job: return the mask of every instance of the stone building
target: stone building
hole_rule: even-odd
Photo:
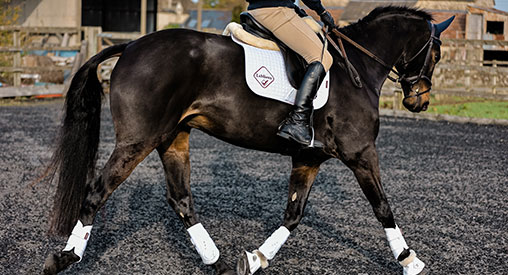
[[[67,27],[74,28],[84,26],[100,26],[104,32],[130,32],[145,33],[157,30],[158,10],[159,2],[166,4],[167,0],[62,0],[12,0],[9,5],[20,7],[20,17],[17,24],[24,26],[37,27]]]
[[[323,0],[324,5],[331,10],[337,10],[333,16],[343,24],[352,23],[365,16],[376,7],[380,6],[395,5],[412,7],[426,10],[433,14],[436,21],[441,21],[455,14],[456,18],[448,30],[443,36],[444,38],[483,39],[506,40],[508,33],[508,13],[494,8],[495,0],[390,0]],[[491,35],[493,30],[496,35]]]

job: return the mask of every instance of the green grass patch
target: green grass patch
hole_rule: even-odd
[[[431,103],[427,112],[431,113],[444,114],[467,117],[483,118],[502,119],[508,119],[508,102],[504,101],[483,101],[479,102],[470,102],[451,104],[435,104]]]
[[[508,119],[508,101],[492,100],[480,98],[439,95],[431,95],[431,98],[429,108],[425,113],[445,114],[457,116],[480,118],[503,119]],[[392,109],[393,105],[393,98],[385,98],[381,97],[380,102],[380,108]]]

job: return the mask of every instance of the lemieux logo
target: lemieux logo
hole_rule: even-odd
[[[266,88],[275,80],[273,75],[270,73],[266,67],[263,66],[255,72],[253,76],[263,88]]]

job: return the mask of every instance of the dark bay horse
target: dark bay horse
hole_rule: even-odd
[[[430,81],[434,68],[440,57],[439,35],[450,22],[433,25],[429,13],[408,8],[386,7],[376,9],[357,23],[339,30],[372,52],[389,66],[384,66],[348,43],[344,43],[349,59],[361,76],[363,88],[356,88],[348,77],[337,51],[328,47],[335,60],[330,72],[331,90],[328,103],[313,114],[316,139],[324,142],[324,148],[301,149],[276,136],[277,125],[291,109],[289,105],[260,97],[250,91],[244,79],[244,54],[242,48],[233,42],[230,37],[181,29],[168,30],[152,33],[130,43],[113,46],[102,51],[82,66],[73,79],[65,103],[65,114],[58,146],[48,169],[50,175],[56,175],[57,188],[49,233],[70,236],[65,250],[48,255],[44,267],[44,274],[56,274],[82,258],[96,213],[113,192],[151,151],[157,150],[164,166],[167,184],[167,200],[185,226],[204,263],[212,265],[219,274],[234,274],[221,259],[217,248],[195,214],[190,186],[189,137],[192,128],[199,129],[219,139],[241,147],[292,156],[292,164],[287,205],[282,224],[257,251],[243,253],[237,265],[237,274],[253,274],[260,266],[265,267],[301,220],[311,187],[322,163],[331,158],[338,158],[352,170],[386,233],[393,254],[403,267],[404,274],[418,274],[424,265],[408,247],[396,224],[381,183],[375,142],[379,128],[378,102],[381,88],[393,65],[402,76],[401,81],[405,97],[404,104],[411,112],[425,111],[429,102]],[[102,89],[96,71],[98,64],[111,57],[121,55],[111,77],[110,105],[116,134],[116,146],[105,166],[94,179],[99,136]]]

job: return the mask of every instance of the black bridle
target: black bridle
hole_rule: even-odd
[[[428,21],[431,32],[430,37],[420,50],[407,61],[402,64],[405,68],[423,52],[428,47],[424,63],[418,75],[410,76],[406,76],[405,74],[401,74],[391,66],[387,65],[383,60],[339,31],[337,26],[331,30],[337,35],[340,47],[331,39],[329,35],[325,32],[327,39],[330,43],[341,55],[346,61],[347,67],[352,67],[349,71],[356,71],[348,59],[343,46],[341,39],[345,40],[355,47],[390,71],[396,74],[399,78],[395,78],[389,75],[386,77],[396,83],[407,83],[411,87],[413,86],[422,79],[426,81],[429,87],[426,91],[418,92],[413,95],[405,95],[404,99],[406,98],[417,97],[431,91],[432,83],[431,78],[425,74],[430,62],[432,49],[434,43],[441,45],[441,40],[435,35],[436,31],[436,26]],[[351,78],[357,87],[361,87],[362,84],[358,85],[359,77],[357,76]]]
[[[428,47],[424,63],[418,75],[407,77],[405,74],[401,75],[397,72],[396,74],[399,76],[397,80],[389,77],[392,81],[395,81],[401,83],[403,82],[409,84],[411,88],[422,79],[427,82],[429,88],[422,92],[416,91],[416,94],[412,95],[405,95],[404,99],[405,98],[417,97],[426,93],[430,92],[432,85],[431,78],[424,73],[428,68],[431,58],[431,54],[434,43],[438,44],[440,46],[442,43],[440,39],[435,35],[436,31],[436,26],[429,22],[429,26],[431,30],[431,34],[429,38],[422,48],[411,58],[407,61],[402,64],[405,68],[415,59]]]

